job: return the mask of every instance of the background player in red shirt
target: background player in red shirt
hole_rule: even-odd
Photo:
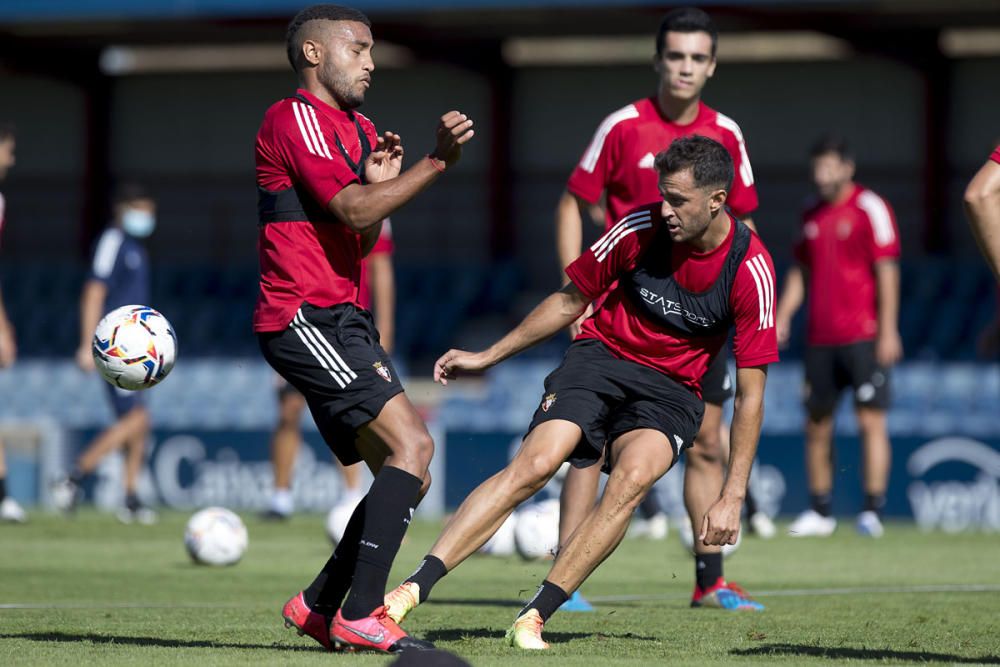
[[[540,490],[566,460],[595,463],[603,456],[610,475],[602,498],[561,548],[546,580],[506,634],[512,645],[532,650],[549,647],[541,638],[542,625],[621,542],[633,512],[647,492],[693,442],[703,415],[699,384],[711,360],[723,347],[731,327],[735,327],[734,349],[738,370],[728,478],[699,523],[699,539],[712,546],[736,543],[743,501],[760,431],[767,365],[778,360],[773,315],[773,266],[760,238],[726,212],[724,204],[733,178],[733,161],[722,144],[698,135],[677,140],[654,160],[660,177],[661,202],[633,210],[566,269],[571,283],[542,302],[512,331],[484,352],[448,351],[435,364],[435,379],[444,383],[458,371],[486,369],[569,326],[596,298],[606,296],[567,352],[562,364],[545,380],[545,392],[523,442],[510,464],[477,488],[465,500],[414,574],[385,597],[390,615],[399,620],[426,598],[433,584],[490,539],[518,504]]]
[[[388,132],[379,138],[371,121],[354,110],[362,104],[374,70],[371,22],[360,11],[335,5],[317,5],[301,11],[290,23],[286,38],[287,54],[301,86],[294,96],[275,103],[266,112],[255,142],[258,193],[260,289],[252,323],[266,361],[304,395],[323,439],[345,465],[364,460],[374,474],[374,483],[349,520],[343,539],[310,586],[290,598],[281,611],[285,621],[330,649],[337,645],[394,652],[428,645],[409,637],[386,614],[382,603],[388,573],[416,506],[430,482],[428,471],[434,445],[424,422],[405,394],[370,314],[358,304],[362,259],[375,245],[384,219],[427,187],[460,158],[462,145],[473,137],[472,120],[455,110],[440,118],[435,150],[401,173],[403,152],[398,136]]]
[[[18,502],[12,497],[7,496],[6,485],[7,473],[2,439],[0,439],[0,520],[5,521],[22,522],[26,520],[26,514]],[[13,326],[7,316],[0,292],[0,368],[5,368],[13,364],[16,358],[16,344]],[[0,183],[4,180],[9,170],[14,166],[16,141],[13,128],[8,125],[0,125]],[[5,217],[5,200],[0,193],[0,233],[2,233]]]
[[[268,520],[283,520],[289,518],[295,509],[292,491],[292,480],[295,463],[302,441],[301,424],[302,413],[307,406],[303,395],[279,376],[278,381],[279,420],[270,444],[274,484],[268,508],[261,517]],[[380,333],[382,346],[391,356],[393,349],[395,319],[395,286],[392,256],[394,247],[389,219],[384,222],[378,241],[363,261],[359,302],[362,307],[373,311],[376,327]],[[335,509],[343,507],[345,512],[352,512],[366,492],[362,487],[361,463],[344,466],[335,456],[344,480],[344,490]]]
[[[880,516],[888,483],[891,452],[886,420],[889,398],[889,368],[899,361],[903,352],[898,327],[899,293],[899,237],[893,211],[880,196],[854,182],[855,164],[844,139],[832,137],[821,140],[812,150],[812,177],[820,199],[804,213],[802,235],[794,251],[798,265],[790,269],[778,308],[778,338],[783,345],[788,341],[791,320],[808,292],[806,370],[806,459],[812,508],[799,516],[789,529],[791,535],[831,535],[837,524],[831,515],[833,474],[831,452],[836,404],[841,390],[851,386],[864,450],[864,510],[858,515],[857,528],[860,533],[878,538],[883,532]]]
[[[998,280],[1000,280],[1000,145],[998,145],[991,156],[974,177],[967,187],[964,198],[966,211],[974,234],[986,259]]]
[[[563,270],[580,256],[583,212],[603,197],[606,202],[606,229],[630,210],[660,199],[653,156],[679,137],[697,134],[720,141],[730,154],[737,172],[726,202],[733,214],[752,226],[751,215],[759,203],[744,138],[736,122],[706,105],[700,95],[716,68],[717,29],[709,16],[698,8],[685,8],[666,13],[657,32],[654,68],[659,78],[657,93],[613,112],[602,122],[570,177],[556,213],[557,249]],[[704,419],[694,448],[685,455],[684,501],[692,525],[696,527],[723,485],[725,461],[722,404],[733,395],[724,352],[713,362],[702,384],[706,406]],[[588,468],[570,468],[563,489],[560,518],[560,544],[566,541],[595,502],[599,480],[599,465]],[[721,547],[695,543],[695,595],[701,605],[717,607],[716,595],[704,595],[724,576]],[[667,523],[654,493],[643,502],[642,511],[651,525]],[[774,534],[773,523],[748,502],[752,525],[758,525],[760,534]],[[577,593],[568,609],[590,609]],[[577,337],[581,321],[572,325],[570,335]]]

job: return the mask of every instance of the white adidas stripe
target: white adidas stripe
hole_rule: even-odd
[[[343,359],[329,341],[322,333],[320,329],[306,319],[300,308],[298,312],[300,320],[300,324],[309,331],[315,334],[315,337],[328,353],[334,360],[336,367],[352,380],[356,378],[356,374]]]
[[[319,122],[314,108],[308,107],[309,116],[311,117],[313,127],[315,135],[317,136],[321,145],[323,155],[329,159],[333,159],[323,134],[322,128]]]
[[[863,209],[869,218],[877,245],[881,247],[887,246],[895,241],[895,233],[888,207],[883,199],[870,190],[864,190],[857,198],[858,205]]]
[[[598,262],[603,262],[620,241],[627,236],[637,231],[651,228],[652,224],[649,217],[636,220],[624,228],[620,230],[607,246],[598,253],[596,253],[596,258]]]
[[[314,155],[319,155],[313,146],[311,135],[306,129],[300,110],[301,105],[297,102],[293,102],[292,107],[297,123],[308,151]]]
[[[303,329],[299,321],[299,313],[297,313],[292,323],[291,327],[296,333],[305,346],[342,389],[346,387],[348,382],[342,373],[337,371],[332,368],[332,361],[323,354],[316,346],[316,342],[309,332]]]
[[[346,388],[357,376],[344,361],[329,342],[315,326],[307,321],[300,309],[295,315],[291,326],[302,341],[324,369],[328,371],[341,388]]]
[[[773,316],[774,290],[773,278],[762,255],[758,254],[746,262],[757,288],[759,313],[759,322],[758,331],[773,327],[774,323]]]
[[[628,215],[623,218],[610,229],[605,232],[591,247],[591,251],[597,252],[605,245],[610,242],[611,237],[629,223],[641,217],[647,217],[651,215],[649,211],[643,210]]]
[[[588,173],[593,173],[602,152],[606,139],[614,127],[620,122],[638,117],[639,113],[635,105],[631,104],[614,112],[604,119],[596,131],[581,160],[580,167]]]
[[[774,326],[774,315],[775,293],[774,278],[765,261],[763,255],[759,254],[753,259],[757,264],[763,278],[768,295],[767,302],[767,315],[765,325],[765,329]]]

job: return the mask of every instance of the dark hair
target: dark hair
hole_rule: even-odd
[[[846,139],[842,136],[830,134],[822,137],[816,141],[810,151],[810,157],[815,158],[830,153],[837,154],[843,161],[854,161],[853,154]]]
[[[299,72],[298,62],[301,55],[301,43],[299,39],[299,34],[304,25],[313,20],[344,21],[353,21],[362,23],[371,29],[371,22],[365,14],[358,10],[345,6],[330,4],[319,4],[302,9],[289,23],[286,33],[286,50],[289,61],[294,71]]]
[[[702,10],[694,7],[685,7],[670,11],[662,19],[656,38],[656,53],[658,57],[663,55],[665,47],[666,33],[671,32],[689,33],[696,32],[705,32],[711,37],[711,55],[715,57],[718,39],[718,31],[714,23],[708,14]]]
[[[0,142],[8,141],[15,138],[16,133],[13,125],[9,123],[0,123]]]
[[[151,200],[153,199],[147,189],[139,184],[130,182],[118,185],[114,194],[114,205],[118,206],[140,200]]]
[[[694,135],[674,140],[666,150],[660,152],[655,159],[655,166],[661,176],[676,173],[691,167],[695,185],[700,188],[715,187],[730,190],[734,176],[734,166],[732,158],[727,149],[720,142],[698,135]]]

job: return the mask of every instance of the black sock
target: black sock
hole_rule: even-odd
[[[650,489],[640,504],[640,510],[644,519],[649,519],[657,515],[662,513],[662,508],[657,494],[654,489]]]
[[[382,605],[389,572],[413,513],[422,483],[421,479],[401,469],[385,465],[377,474],[367,497],[364,526],[359,544],[352,586],[341,611],[345,619],[352,620],[363,618]]]
[[[723,557],[721,553],[712,553],[708,554],[695,554],[696,578],[696,582],[699,589],[704,590],[714,585],[723,575]]]
[[[6,477],[0,477],[0,503],[5,499],[7,495],[6,482]]]
[[[74,472],[69,475],[69,481],[76,486],[80,486],[85,476],[86,475],[78,470],[74,470]]]
[[[811,508],[822,516],[827,517],[831,516],[832,512],[832,494],[828,492],[823,494],[811,494]]]
[[[559,607],[569,599],[569,595],[563,589],[547,580],[544,580],[538,589],[535,595],[518,614],[518,618],[526,613],[531,609],[536,609],[540,615],[543,621],[547,621],[555,612]]]
[[[442,561],[429,553],[424,558],[414,573],[409,576],[405,581],[416,583],[419,587],[419,602],[422,603],[426,600],[432,587],[442,578],[447,574],[447,569]]]
[[[885,504],[885,494],[865,494],[865,498],[864,511],[873,511],[881,518],[883,508]]]
[[[141,506],[141,504],[136,493],[134,492],[127,492],[125,500],[125,506],[128,511],[133,512],[137,511]]]
[[[310,586],[303,591],[304,599],[308,607],[317,613],[333,616],[340,607],[352,583],[359,545],[364,524],[367,495],[357,505],[334,552]]]
[[[748,486],[745,497],[745,501],[746,513],[748,517],[752,516],[757,513],[758,509],[757,503]]]

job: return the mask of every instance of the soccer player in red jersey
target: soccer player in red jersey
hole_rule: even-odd
[[[460,159],[463,144],[473,138],[472,121],[456,110],[445,114],[439,122],[435,150],[401,172],[403,152],[399,137],[389,131],[379,137],[372,122],[356,111],[373,79],[373,39],[368,18],[357,10],[335,5],[315,5],[300,12],[290,23],[286,38],[289,60],[301,83],[296,93],[268,108],[256,139],[256,171],[258,188],[260,291],[252,322],[266,361],[304,396],[324,441],[346,466],[364,460],[376,477],[367,495],[358,505],[336,550],[311,585],[288,600],[282,611],[285,621],[329,648],[364,648],[391,652],[429,646],[410,637],[386,616],[383,601],[387,576],[416,505],[430,482],[428,470],[434,444],[422,419],[405,394],[368,311],[358,305],[362,259],[375,245],[384,219],[432,183]]]
[[[14,498],[7,495],[6,484],[6,468],[3,443],[0,439],[0,521],[22,522],[26,521],[26,514],[20,505]],[[5,368],[13,364],[16,359],[16,344],[13,326],[7,316],[0,292],[0,368]],[[16,141],[13,128],[7,125],[0,125],[0,181],[4,180],[8,172],[15,164],[15,155]],[[5,221],[5,200],[0,193],[0,233]]]
[[[734,177],[733,162],[723,144],[694,135],[676,140],[653,160],[660,177],[661,200],[628,213],[566,269],[571,282],[538,305],[514,330],[483,352],[449,351],[435,363],[435,379],[445,383],[459,371],[486,369],[567,327],[603,294],[605,298],[566,353],[563,363],[545,379],[545,391],[520,449],[508,465],[468,495],[414,574],[385,597],[390,615],[398,621],[427,597],[434,583],[489,540],[517,505],[541,489],[566,460],[591,464],[603,458],[610,475],[602,497],[559,552],[546,580],[520,613],[507,636],[513,646],[530,649],[548,648],[540,635],[545,622],[620,543],[633,512],[650,488],[693,442],[702,419],[701,380],[710,361],[722,349],[731,327],[735,327],[734,349],[738,370],[729,473],[721,493],[708,509],[698,527],[702,542],[719,546],[736,542],[742,506],[760,430],[767,365],[778,360],[773,308],[773,267],[767,250],[756,235],[726,211],[725,202]]]
[[[966,189],[964,199],[966,211],[974,234],[981,249],[996,277],[1000,281],[1000,146],[997,146],[990,157],[973,178]]]
[[[279,421],[271,439],[270,447],[274,484],[268,508],[261,516],[266,520],[286,520],[294,512],[294,500],[291,487],[295,462],[302,442],[301,417],[307,406],[303,395],[279,376],[277,389]],[[394,248],[389,219],[383,221],[381,233],[375,245],[362,262],[362,276],[358,301],[363,308],[373,312],[376,328],[379,332],[383,349],[392,355],[395,321],[395,286],[392,259]],[[344,482],[344,489],[337,506],[352,512],[365,494],[362,482],[360,463],[346,466],[336,459]]]
[[[822,139],[812,150],[812,177],[820,198],[803,215],[802,235],[794,250],[798,265],[790,270],[778,306],[777,320],[779,343],[787,342],[792,317],[808,294],[806,358],[806,461],[812,508],[801,514],[788,530],[792,536],[829,536],[837,525],[831,514],[833,474],[831,452],[836,402],[842,390],[851,386],[864,452],[864,508],[857,518],[856,528],[864,535],[879,537],[883,532],[880,515],[888,483],[891,452],[886,420],[889,397],[889,370],[902,356],[903,350],[898,328],[900,247],[894,213],[886,201],[872,191],[854,182],[855,164],[844,139],[833,137]]]
[[[557,209],[557,249],[563,270],[580,256],[582,233],[582,210],[606,198],[606,229],[631,209],[657,201],[659,194],[653,156],[676,138],[698,134],[719,141],[731,155],[736,173],[726,204],[735,216],[752,226],[751,216],[759,202],[743,133],[735,121],[704,104],[700,94],[716,70],[717,31],[710,17],[700,9],[683,7],[664,16],[657,35],[654,68],[660,79],[657,93],[613,112],[601,123],[572,174]],[[706,413],[694,446],[685,457],[684,501],[693,528],[698,526],[709,506],[717,499],[725,480],[722,405],[733,395],[725,352],[715,358],[702,382]],[[721,547],[694,542],[695,582],[692,606],[738,609],[758,609],[759,605],[722,606],[719,594],[730,603],[738,597],[726,593]],[[560,544],[566,541],[593,506],[599,482],[599,465],[586,468],[571,468],[564,483],[560,519]],[[773,526],[766,514],[758,513],[748,498],[751,526],[758,525],[763,536],[773,534]],[[659,509],[655,493],[643,501],[642,512],[650,520]],[[581,321],[571,326],[571,335],[577,336]],[[571,604],[584,604],[577,593]]]

